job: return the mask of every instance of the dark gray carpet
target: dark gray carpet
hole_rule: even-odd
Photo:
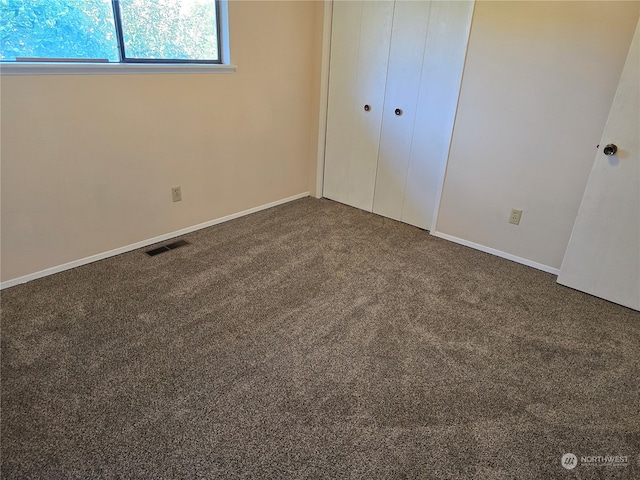
[[[185,236],[192,244],[151,258],[139,250],[2,291],[1,448],[3,478],[196,478],[467,479],[640,478],[640,313],[555,284],[554,276],[433,237],[424,231],[326,200],[307,198]],[[579,456],[628,455],[629,466],[580,466],[570,471],[560,467],[560,457],[568,451]]]

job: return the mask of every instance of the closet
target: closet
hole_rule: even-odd
[[[473,9],[473,1],[384,1],[335,1],[333,7],[323,196],[362,209],[427,229],[431,228],[433,212],[441,190],[455,116]]]

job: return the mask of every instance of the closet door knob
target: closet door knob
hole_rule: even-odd
[[[615,155],[615,154],[617,151],[618,147],[614,144],[609,144],[604,147],[603,152],[605,155],[610,156]]]
[[[401,116],[403,113],[402,109],[398,108],[396,108],[394,112],[396,116]]]
[[[368,112],[368,111],[372,110],[371,109],[370,105],[366,104],[364,106],[364,110]]]

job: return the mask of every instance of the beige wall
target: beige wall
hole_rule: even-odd
[[[318,52],[318,14],[322,12],[321,4],[303,1],[293,2],[271,1],[247,2],[233,1],[229,4],[231,57],[238,69],[235,74],[149,75],[3,76],[1,94],[1,234],[2,282],[107,251],[311,190],[315,177],[319,61]],[[170,188],[176,184],[182,187],[183,202],[172,203]]]
[[[478,1],[476,5],[457,117],[436,231],[554,268],[560,267],[608,114],[639,14],[639,2],[496,2]],[[524,209],[520,226],[509,225],[508,219],[511,208]]]

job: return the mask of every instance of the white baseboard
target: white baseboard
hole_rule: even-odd
[[[522,264],[556,275],[560,273],[559,269],[542,264],[523,258],[495,249],[459,238],[454,236],[442,233],[434,230],[431,234],[437,237],[481,251]]]
[[[30,274],[6,281],[0,283],[0,290],[77,267],[154,244],[228,221],[276,206],[309,196],[311,192],[305,192],[296,195],[262,205],[246,210],[209,221],[128,245],[105,252],[69,262],[58,266],[52,267]]]

